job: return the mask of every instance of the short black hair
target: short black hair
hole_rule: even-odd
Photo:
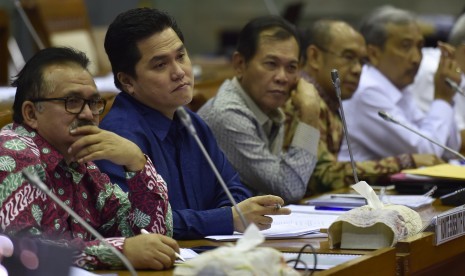
[[[299,58],[300,58],[302,50],[300,46],[300,38],[295,26],[290,23],[281,17],[277,16],[262,16],[264,17],[259,17],[252,20],[244,26],[239,35],[238,43],[236,49],[244,58],[246,62],[250,61],[256,53],[260,35],[263,31],[272,29],[276,29],[276,30],[272,37],[278,40],[285,40],[291,37],[295,38],[299,46]]]
[[[321,49],[326,49],[327,51],[328,46],[332,41],[331,27],[335,23],[340,21],[330,19],[319,19],[313,23],[311,27],[307,29],[302,32],[301,39],[302,57],[301,64],[305,64],[307,61],[307,53],[306,49],[311,45],[314,45]]]
[[[11,85],[17,88],[13,105],[13,121],[17,123],[22,123],[24,119],[22,115],[22,106],[25,101],[32,100],[44,96],[45,82],[43,75],[43,69],[51,65],[70,63],[77,64],[87,71],[90,62],[87,56],[83,52],[67,47],[51,47],[39,51],[29,60],[27,62],[20,72],[15,77]]]
[[[137,8],[129,10],[118,15],[110,25],[105,36],[104,47],[110,61],[116,87],[122,90],[122,86],[117,77],[118,72],[123,72],[133,77],[136,77],[135,66],[142,56],[136,44],[140,41],[149,37],[154,34],[159,33],[169,28],[173,29],[181,41],[184,42],[184,37],[175,20],[166,12],[151,8]]]

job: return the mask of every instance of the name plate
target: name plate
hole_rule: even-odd
[[[460,206],[443,213],[438,215],[433,219],[435,222],[435,244],[439,245],[459,237],[465,235],[465,206]]]

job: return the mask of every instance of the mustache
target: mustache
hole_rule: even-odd
[[[96,123],[92,122],[94,121],[86,120],[82,120],[78,119],[74,121],[73,122],[70,126],[70,130],[77,129],[75,128],[88,125],[92,126],[96,126]]]

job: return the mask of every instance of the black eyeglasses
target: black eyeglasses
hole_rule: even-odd
[[[30,101],[36,103],[36,102],[55,101],[63,101],[65,104],[65,110],[72,114],[80,114],[84,108],[87,103],[93,115],[101,115],[104,111],[106,103],[105,99],[98,98],[94,99],[85,99],[80,97],[70,96],[71,97],[49,98],[38,98]]]
[[[345,62],[351,66],[355,66],[358,62],[362,67],[363,65],[368,63],[368,58],[366,57],[359,57],[355,54],[350,52],[339,54],[329,50],[322,47],[318,47],[320,50],[324,52],[345,60]]]

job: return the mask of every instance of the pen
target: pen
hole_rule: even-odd
[[[348,211],[352,209],[352,208],[336,207],[320,206],[315,206],[315,210],[319,210],[334,211]]]
[[[275,204],[270,207],[274,207],[277,211],[281,209],[283,207],[278,203]]]
[[[186,261],[179,253],[175,252],[175,254],[176,258],[184,262]],[[147,230],[143,229],[141,229],[141,234],[150,234]]]
[[[277,211],[281,209],[282,208],[281,204],[277,203],[270,205],[264,205],[264,207],[268,208],[272,208],[276,210]]]

